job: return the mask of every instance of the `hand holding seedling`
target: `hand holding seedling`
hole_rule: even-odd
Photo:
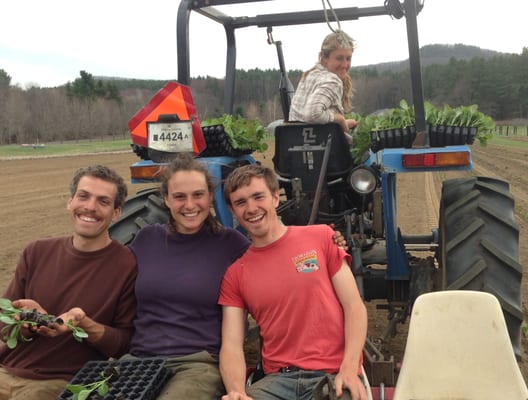
[[[87,317],[85,313],[80,307],[75,307],[57,317],[56,321],[45,326],[40,326],[36,328],[35,332],[46,337],[55,337],[72,331],[74,339],[80,342],[84,339],[88,338],[88,333],[78,325]],[[63,321],[67,321],[66,325]]]
[[[41,314],[48,314],[46,310],[37,302],[35,300],[29,299],[21,299],[17,300],[14,300],[11,305],[15,308],[21,309],[32,310],[39,312]]]
[[[48,314],[38,303],[33,300],[27,299],[22,299],[11,302],[10,299],[0,298],[0,322],[6,325],[0,331],[1,337],[10,349],[16,348],[19,340],[28,341],[33,340],[27,332],[36,333],[45,336],[54,337],[67,332],[72,331],[75,339],[79,341],[89,336],[82,328],[75,326],[79,319],[84,319],[85,313],[79,308],[74,308],[58,317]],[[65,326],[63,317],[70,318]],[[28,306],[33,308],[21,308],[16,306]]]
[[[20,299],[12,302],[13,307],[19,309],[23,310],[15,316],[15,319],[20,320],[33,321],[38,323],[34,324],[28,323],[23,324],[23,327],[29,329],[30,333],[34,333],[48,337],[55,337],[70,331],[68,327],[64,325],[64,321],[68,321],[61,316],[57,317],[49,315],[45,309],[37,302],[31,299]]]
[[[15,309],[22,309],[21,313],[15,313],[13,317],[15,320],[20,321],[29,320],[27,321],[37,320],[39,315],[49,315],[36,301],[29,299],[20,299],[12,302],[12,307]],[[20,334],[25,338],[31,340],[30,337],[36,333],[36,324],[26,323],[22,323],[20,330]],[[39,322],[43,323],[42,321]]]
[[[62,323],[55,323],[44,326],[37,327],[35,331],[39,334],[48,337],[56,337],[69,332],[72,331],[74,332],[74,336],[77,340],[77,336],[75,334],[76,330],[83,330],[77,326],[86,316],[85,312],[81,308],[75,307],[66,312],[62,314],[58,317],[62,322],[66,321],[66,324]]]

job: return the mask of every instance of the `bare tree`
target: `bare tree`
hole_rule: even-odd
[[[8,137],[8,133],[7,118],[6,119],[7,111],[7,105],[9,94],[11,78],[4,69],[0,69],[0,143],[9,143]]]

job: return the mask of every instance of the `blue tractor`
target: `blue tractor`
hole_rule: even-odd
[[[417,296],[427,292],[454,289],[484,291],[495,295],[501,304],[515,355],[520,358],[520,335],[523,316],[521,304],[521,288],[522,268],[519,262],[519,229],[515,221],[514,200],[507,182],[492,178],[475,176],[443,181],[438,226],[428,235],[402,235],[397,223],[396,212],[397,174],[472,170],[471,144],[475,136],[462,132],[432,140],[425,116],[417,27],[417,17],[423,5],[421,0],[381,1],[380,6],[362,8],[354,7],[334,9],[335,17],[342,21],[353,20],[369,16],[386,16],[406,21],[415,125],[403,131],[387,132],[373,138],[371,147],[360,163],[353,159],[341,130],[337,124],[317,125],[289,122],[278,125],[275,129],[275,150],[272,162],[285,193],[277,211],[286,224],[331,223],[346,236],[353,259],[352,268],[365,301],[381,300],[388,313],[387,334],[394,334],[397,324],[405,321]],[[236,52],[235,32],[240,29],[251,26],[266,28],[269,34],[274,26],[325,23],[328,17],[320,10],[231,17],[218,10],[223,5],[256,2],[232,0],[181,0],[177,17],[178,83],[190,86],[189,43],[189,22],[191,13],[196,12],[222,25],[225,30],[227,42],[227,58],[225,82],[224,113],[232,114],[235,94]],[[110,228],[112,236],[127,244],[139,229],[146,224],[167,221],[167,213],[157,187],[140,192],[126,202],[122,218]],[[379,346],[368,342],[364,352],[371,385],[394,385],[394,364],[380,353]],[[251,154],[208,154],[199,158],[220,181],[238,165],[256,162]],[[142,146],[135,145],[135,152],[143,159],[131,167],[134,182],[148,182],[152,175],[145,171],[159,171],[167,161],[167,154],[160,158]],[[293,90],[286,73],[280,43],[276,42],[282,74],[280,89],[284,121],[288,121],[289,100]],[[215,214],[224,225],[233,226],[233,220],[223,201],[220,187],[215,197]],[[426,256],[420,258],[415,250],[421,250]],[[416,204],[416,213],[425,205]]]

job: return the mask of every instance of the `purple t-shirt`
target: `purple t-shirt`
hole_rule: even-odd
[[[142,228],[130,246],[137,258],[138,268],[138,276],[136,281],[137,315],[134,322],[135,332],[131,342],[130,354],[141,357],[162,356],[183,356],[205,350],[214,355],[219,353],[221,338],[221,307],[217,304],[221,282],[225,271],[233,262],[243,254],[249,245],[249,240],[237,230],[225,227],[219,234],[213,234],[202,228],[197,234],[169,234],[165,225],[155,224]]]

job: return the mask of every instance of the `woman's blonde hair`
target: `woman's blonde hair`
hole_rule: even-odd
[[[323,59],[328,58],[332,52],[338,49],[350,49],[353,51],[355,48],[355,42],[348,34],[341,30],[336,30],[325,37],[321,46],[321,50],[319,54],[319,62],[322,63]],[[343,80],[343,89],[342,104],[345,112],[350,111],[352,107],[351,100],[353,90],[352,89],[352,79],[348,73]]]

